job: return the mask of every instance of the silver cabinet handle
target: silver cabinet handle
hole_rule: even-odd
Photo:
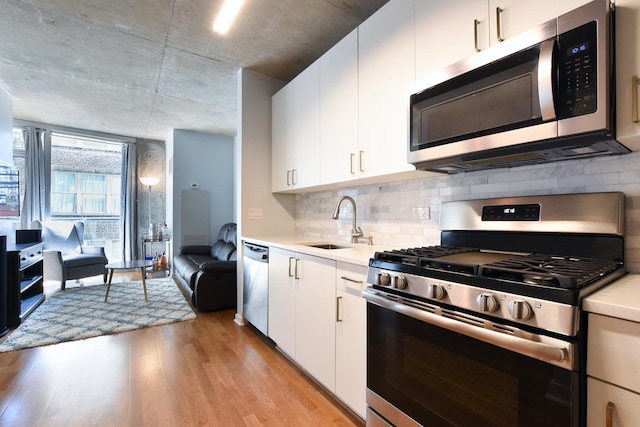
[[[292,185],[296,185],[297,183],[297,171],[296,169],[292,169],[292,174],[291,172],[292,180]]]
[[[289,277],[293,277],[294,276],[291,271],[292,264],[292,260],[296,259],[293,257],[289,257],[288,274]]]
[[[538,80],[539,102],[542,118],[545,121],[555,119],[556,115],[555,111],[553,91],[553,81],[554,77],[553,72],[553,52],[555,41],[553,40],[547,40],[541,45],[539,57],[538,76]]]
[[[295,269],[294,278],[296,279],[300,279],[299,274],[298,276],[299,271],[298,270],[299,262],[300,260],[296,258],[295,261]]]
[[[287,170],[287,184],[288,186],[291,185],[291,170]]]
[[[336,323],[342,322],[342,319],[340,315],[341,311],[341,303],[342,297],[340,296],[336,298]]]
[[[502,32],[502,27],[501,14],[503,11],[503,9],[499,7],[496,7],[496,22],[497,34],[496,34],[498,42],[503,42],[504,40]]]
[[[353,164],[355,155],[354,153],[350,153],[350,174],[355,174]]]
[[[364,151],[362,150],[360,150],[359,155],[359,166],[360,172],[364,172]]]
[[[361,284],[364,282],[362,280],[358,280],[352,279],[346,276],[341,276],[341,279],[349,281],[354,283]]]
[[[479,27],[480,21],[476,19],[474,19],[474,49],[476,52],[480,52],[479,41]]]
[[[606,427],[613,427],[613,423],[612,419],[613,415],[613,410],[615,406],[613,402],[608,402],[606,406]]]
[[[632,76],[632,120],[634,123],[638,123],[639,119],[638,114],[638,77],[639,76],[636,75]]]

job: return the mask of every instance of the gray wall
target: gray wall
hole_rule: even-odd
[[[168,138],[166,148],[166,168],[167,190],[166,196],[167,210],[167,220],[171,223],[174,255],[180,247],[180,211],[181,203],[180,196],[181,190],[190,188],[191,184],[197,184],[199,189],[209,191],[211,199],[211,211],[210,234],[212,241],[216,237],[221,226],[228,222],[236,222],[234,190],[234,140],[230,137],[186,130],[174,130]]]
[[[343,194],[350,195],[357,201],[357,220],[366,236],[373,235],[374,243],[390,245],[397,248],[439,244],[438,221],[441,201],[538,194],[620,191],[626,194],[626,263],[629,271],[640,274],[640,151],[626,155],[606,157],[595,159],[569,161],[525,167],[451,175],[442,175],[409,181],[303,194],[296,196],[296,233],[300,235],[325,238],[348,242],[352,218],[349,206],[345,204],[338,221],[332,220],[331,216],[337,200]],[[419,208],[431,213],[421,220],[418,214]]]

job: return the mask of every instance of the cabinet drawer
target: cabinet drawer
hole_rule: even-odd
[[[588,378],[587,387],[588,398],[587,413],[587,427],[600,427],[605,426],[607,404],[610,402],[614,404],[612,415],[612,427],[636,426],[640,425],[640,395],[630,391],[612,385],[593,378]]]
[[[337,275],[336,277],[337,289],[349,292],[358,296],[367,285],[366,281],[367,267],[358,265],[341,262],[337,262]]]
[[[26,249],[20,251],[19,258],[20,264],[20,268],[23,268],[29,265],[38,261],[42,258],[43,250],[43,245],[36,245]]]
[[[640,369],[637,369],[640,359],[640,323],[632,322],[595,314],[589,314],[589,324],[587,356],[587,375],[615,384],[633,391],[640,392]]]

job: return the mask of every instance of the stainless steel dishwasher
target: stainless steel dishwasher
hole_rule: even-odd
[[[268,276],[269,272],[268,267],[268,247],[261,246],[245,242],[244,245],[244,255],[243,264],[244,268],[243,281],[243,318],[250,323],[264,334],[268,336],[268,291],[269,283]]]

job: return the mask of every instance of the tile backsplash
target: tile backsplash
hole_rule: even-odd
[[[441,202],[445,201],[497,197],[530,195],[620,191],[625,194],[626,235],[625,246],[627,270],[640,274],[640,151],[626,155],[561,162],[523,167],[474,172],[452,175],[441,175],[406,181],[356,187],[296,195],[296,233],[303,236],[349,242],[353,216],[351,204],[346,202],[341,205],[339,221],[333,220],[332,215],[337,201],[341,195],[349,195],[355,199],[357,206],[357,225],[361,227],[365,236],[372,236],[375,244],[389,245],[396,248],[439,244],[438,222]]]

